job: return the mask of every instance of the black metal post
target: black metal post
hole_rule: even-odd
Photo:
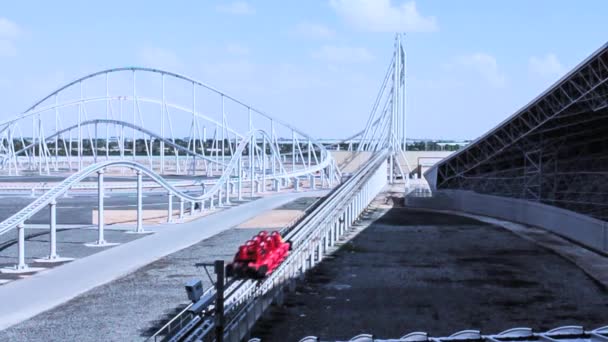
[[[224,330],[225,319],[224,314],[224,296],[225,274],[224,276],[225,269],[223,260],[215,260],[215,272],[217,277],[216,286],[216,300],[215,311],[216,321],[215,328],[216,342],[223,342]]]

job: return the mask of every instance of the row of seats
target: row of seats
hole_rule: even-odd
[[[378,339],[370,334],[364,334],[358,335],[345,342],[464,342],[468,341],[487,342],[529,342],[548,341],[571,342],[591,342],[608,341],[608,326],[606,326],[592,330],[586,330],[580,326],[563,326],[546,332],[536,333],[530,328],[515,328],[507,330],[495,335],[482,335],[478,330],[466,330],[458,332],[447,337],[429,337],[427,333],[423,332],[415,332],[408,334],[396,339]],[[334,340],[323,340],[315,336],[309,336],[300,340],[300,342],[305,342],[336,341]],[[249,339],[249,342],[262,342],[260,338]]]

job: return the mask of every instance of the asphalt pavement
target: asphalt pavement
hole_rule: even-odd
[[[608,325],[608,291],[574,264],[551,251],[498,226],[459,216],[394,208],[308,273],[305,280],[297,286],[296,292],[286,297],[284,306],[276,306],[256,324],[251,336],[261,338],[265,342],[297,341],[306,336],[317,336],[324,340],[347,340],[361,333],[371,333],[377,338],[397,338],[414,331],[426,331],[431,336],[448,336],[458,331],[472,329],[494,334],[515,327],[529,327],[541,331],[567,325],[580,325],[591,329]]]

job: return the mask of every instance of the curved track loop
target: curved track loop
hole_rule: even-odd
[[[59,88],[42,99],[38,101],[24,112],[20,115],[13,119],[0,122],[0,126],[4,126],[0,132],[6,128],[5,125],[15,121],[38,113],[39,106],[48,100],[65,90],[86,80],[102,75],[125,71],[138,71],[156,73],[169,76],[198,85],[220,95],[254,111],[259,114],[293,130],[303,136],[310,138],[309,136],[295,127],[289,124],[243,102],[230,95],[204,83],[184,75],[153,68],[139,67],[134,66],[130,67],[126,67],[107,69],[90,74],[75,80]],[[50,107],[45,110],[51,109]]]
[[[204,83],[183,75],[158,69],[139,67],[124,67],[99,71],[77,79],[59,88],[43,98],[22,113],[8,120],[0,121],[0,166],[3,173],[17,176],[23,171],[45,174],[66,172],[57,165],[67,161],[69,172],[83,170],[90,162],[103,154],[106,160],[118,160],[109,151],[114,149],[109,141],[121,141],[120,151],[121,157],[134,157],[148,157],[152,171],[162,174],[175,167],[175,173],[198,172],[197,165],[184,167],[192,157],[205,162],[204,168],[208,171],[207,162],[213,163],[217,175],[225,170],[228,158],[235,153],[236,143],[245,138],[247,132],[256,129],[264,129],[270,137],[268,148],[279,151],[283,161],[292,160],[292,169],[310,170],[313,165],[327,165],[330,156],[325,147],[310,136],[293,126]],[[169,160],[165,168],[165,145],[176,149],[175,164]],[[255,146],[259,161],[267,157],[262,146]],[[100,134],[90,126],[97,124],[107,125]],[[176,140],[185,138],[187,148],[176,146]],[[110,135],[110,125],[121,126],[114,135]],[[255,168],[251,157],[244,167]],[[333,173],[338,170],[333,166],[329,177],[336,178]],[[161,143],[152,148],[152,139]],[[76,160],[76,167],[72,168],[72,160]],[[144,144],[146,151],[139,150]]]
[[[57,199],[65,193],[74,185],[98,171],[111,167],[124,167],[141,172],[166,189],[169,193],[187,201],[196,202],[211,200],[217,196],[221,196],[222,187],[226,187],[231,177],[241,164],[244,150],[256,135],[260,135],[264,140],[271,140],[267,133],[261,130],[255,130],[248,133],[238,146],[226,169],[217,182],[204,194],[200,196],[193,196],[183,192],[174,187],[161,176],[148,168],[138,163],[131,161],[110,161],[93,164],[70,176],[35,200],[27,206],[7,219],[0,223],[0,236],[30,218],[35,214],[49,205],[52,201]],[[288,173],[281,165],[282,172],[267,177],[271,179],[287,179],[297,177],[321,170],[330,165],[330,159],[325,157],[325,163],[319,164],[307,170],[296,170]],[[278,156],[278,152],[273,147],[272,154],[276,159]]]

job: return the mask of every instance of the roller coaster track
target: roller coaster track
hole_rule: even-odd
[[[193,196],[181,191],[173,186],[157,173],[138,163],[124,160],[103,162],[91,165],[68,177],[25,207],[10,217],[0,223],[0,236],[28,219],[65,193],[74,185],[98,171],[111,167],[126,167],[141,172],[166,189],[169,193],[187,201],[198,202],[206,200],[213,200],[213,197],[219,194],[223,186],[227,186],[231,176],[240,167],[244,150],[257,134],[261,135],[267,142],[270,138],[263,130],[255,130],[248,133],[237,147],[234,154],[230,160],[221,176],[217,181],[205,194],[198,196]],[[278,162],[282,172],[272,175],[268,175],[268,178],[275,179],[286,179],[298,177],[319,171],[329,166],[332,160],[328,156],[323,156],[323,162],[313,166],[309,169],[297,170],[288,173],[283,166],[279,158]],[[270,144],[273,158],[277,158],[278,152],[275,146]]]
[[[350,225],[355,222],[371,201],[386,183],[387,175],[386,161],[389,152],[385,150],[379,152],[367,163],[323,200],[313,211],[285,233],[284,238],[292,242],[292,250],[284,262],[268,277],[260,282],[249,280],[238,280],[231,283],[225,292],[225,307],[224,314],[227,320],[223,341],[239,341],[246,335],[250,322],[254,322],[274,299],[281,294],[282,289],[297,277],[322,259],[328,248],[334,245],[341,235],[345,233]],[[212,307],[205,308],[199,315],[190,310],[194,303],[188,306],[150,338],[149,341],[168,341],[172,342],[202,340],[210,340],[216,322]],[[204,298],[216,296],[214,288],[205,293]]]
[[[263,128],[271,138],[269,146],[278,151],[279,141],[291,140],[291,151],[281,150],[281,156],[303,169],[326,162],[317,157],[330,158],[324,147],[310,136],[293,126],[204,83],[183,75],[157,69],[141,67],[124,67],[104,70],[81,77],[57,89],[35,103],[26,110],[10,119],[0,122],[0,160],[3,171],[10,175],[18,175],[24,170],[47,174],[59,171],[58,164],[67,162],[72,171],[72,161],[76,161],[75,171],[81,171],[90,161],[85,159],[91,152],[96,159],[99,155],[98,137],[105,143],[105,160],[118,158],[114,155],[110,155],[109,140],[118,138],[121,157],[126,157],[124,141],[133,141],[133,146],[129,156],[135,159],[140,155],[136,151],[137,136],[143,137],[151,169],[161,174],[165,172],[165,146],[173,147],[175,155],[175,171],[181,173],[191,169],[181,167],[183,161],[200,160],[205,162],[204,167],[208,170],[207,163],[213,163],[216,172],[221,173],[226,166],[227,158],[235,153],[233,144],[245,138],[246,134],[241,128],[247,127],[247,131]],[[152,160],[153,153],[148,145],[148,138],[153,138],[161,143],[159,163]],[[267,159],[264,146],[254,146],[258,161]],[[177,136],[187,138],[187,148],[176,143]],[[106,125],[103,131],[92,134],[91,126]],[[110,125],[120,126],[114,137],[110,135]],[[211,140],[214,144],[210,147],[205,147],[205,142]],[[49,143],[54,139],[55,146],[51,149]],[[251,159],[245,166],[253,168]],[[336,168],[332,168],[331,173],[340,171]],[[212,135],[207,138],[207,128]]]

